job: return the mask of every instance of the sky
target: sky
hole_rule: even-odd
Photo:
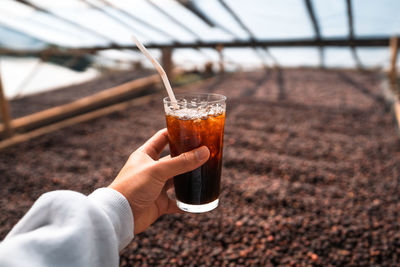
[[[105,46],[111,43],[117,43],[123,45],[132,45],[131,35],[134,35],[144,43],[169,43],[174,40],[181,42],[206,41],[230,41],[236,39],[244,40],[250,38],[246,32],[223,7],[218,0],[195,0],[196,6],[207,13],[218,27],[210,27],[174,0],[107,0],[112,4],[120,8],[123,12],[111,8],[99,0],[87,0],[88,4],[80,0],[28,0],[38,6],[47,9],[63,18],[83,26],[83,30],[73,24],[37,11],[30,7],[12,0],[0,0],[0,46],[15,49],[42,49],[49,44],[72,48],[96,46]],[[257,39],[315,38],[312,25],[303,0],[222,0],[241,18]],[[79,73],[47,63],[39,63],[34,59],[19,59],[0,57],[0,68],[6,93],[9,98],[78,82],[92,78],[100,74],[94,69],[88,69],[87,72]],[[377,36],[389,36],[400,33],[400,0],[353,0],[354,28],[356,37]],[[320,25],[322,37],[331,38],[348,36],[346,0],[312,0]],[[319,62],[319,54],[317,48],[269,48],[270,52],[282,66],[317,66]],[[266,54],[260,60],[259,53],[251,49],[225,49],[224,54],[228,67],[233,70],[237,68],[250,69],[273,64],[273,60]],[[179,50],[174,52],[173,59],[176,64],[189,68],[202,65],[207,61],[216,61],[219,57],[213,49],[201,49],[200,51],[192,50]],[[363,48],[357,50],[363,64],[368,67],[386,67],[389,62],[389,52],[387,48]],[[327,67],[355,67],[349,48],[325,48]],[[104,51],[98,55],[103,58],[144,61],[145,65],[150,66],[146,59],[139,53],[128,51]],[[162,9],[190,29],[185,29],[157,10]],[[50,76],[55,78],[43,81],[43,77],[49,77],[48,73],[58,73]],[[32,76],[32,68],[42,68]],[[159,51],[152,49],[153,56],[159,56]],[[145,26],[137,21],[143,21],[151,26]]]

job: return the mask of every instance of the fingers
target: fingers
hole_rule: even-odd
[[[165,156],[159,159],[159,161],[162,161],[167,160],[171,158],[171,155],[166,155],[168,156]]]
[[[162,207],[161,211],[159,208],[159,216],[164,215],[162,214],[180,213],[184,213],[184,211],[183,211],[177,207],[176,200],[167,193],[168,190],[167,187],[166,185],[163,189],[163,190],[159,199],[162,203],[164,205],[159,205],[157,206]]]
[[[160,154],[168,142],[168,133],[166,128],[160,130],[154,135],[143,145],[139,148],[141,150],[147,154],[152,158],[155,160],[158,160]]]
[[[174,185],[173,178],[172,178],[168,180],[165,185],[166,190],[167,190],[173,187]]]
[[[165,213],[167,214],[180,213],[185,213],[185,212],[178,208],[176,204],[176,200],[175,200],[168,198],[168,207]]]
[[[161,161],[157,161],[152,168],[153,177],[157,178],[164,182],[170,178],[177,175],[193,170],[199,167],[207,161],[210,155],[209,149],[205,146],[201,147],[193,150],[182,154],[176,157],[170,158],[165,158]]]

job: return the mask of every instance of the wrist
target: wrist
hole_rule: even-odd
[[[91,194],[88,197],[95,205],[102,209],[109,219],[114,228],[115,233],[118,240],[119,250],[122,250],[125,246],[129,244],[133,238],[134,220],[132,210],[128,201],[125,196],[118,191],[110,187],[105,188],[101,188],[96,190]]]

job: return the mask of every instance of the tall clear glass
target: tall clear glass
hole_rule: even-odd
[[[204,145],[208,147],[210,151],[210,158],[204,165],[190,172],[179,175],[174,177],[174,183],[177,205],[182,210],[194,213],[200,213],[209,211],[218,207],[220,188],[223,147],[223,142],[226,106],[226,97],[218,94],[185,94],[176,96],[178,103],[178,108],[174,107],[168,97],[163,99],[167,125],[170,151],[172,157],[177,156],[183,153]]]

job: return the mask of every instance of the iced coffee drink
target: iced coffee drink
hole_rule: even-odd
[[[204,165],[190,172],[179,175],[174,177],[174,184],[177,203],[178,207],[185,211],[198,213],[208,211],[217,207],[219,199],[222,161],[223,141],[226,103],[225,105],[226,96],[215,94],[188,94],[186,95],[177,95],[178,106],[174,106],[168,98],[164,98],[164,105],[168,132],[170,152],[173,157],[201,146],[207,146],[210,151],[210,158]]]

